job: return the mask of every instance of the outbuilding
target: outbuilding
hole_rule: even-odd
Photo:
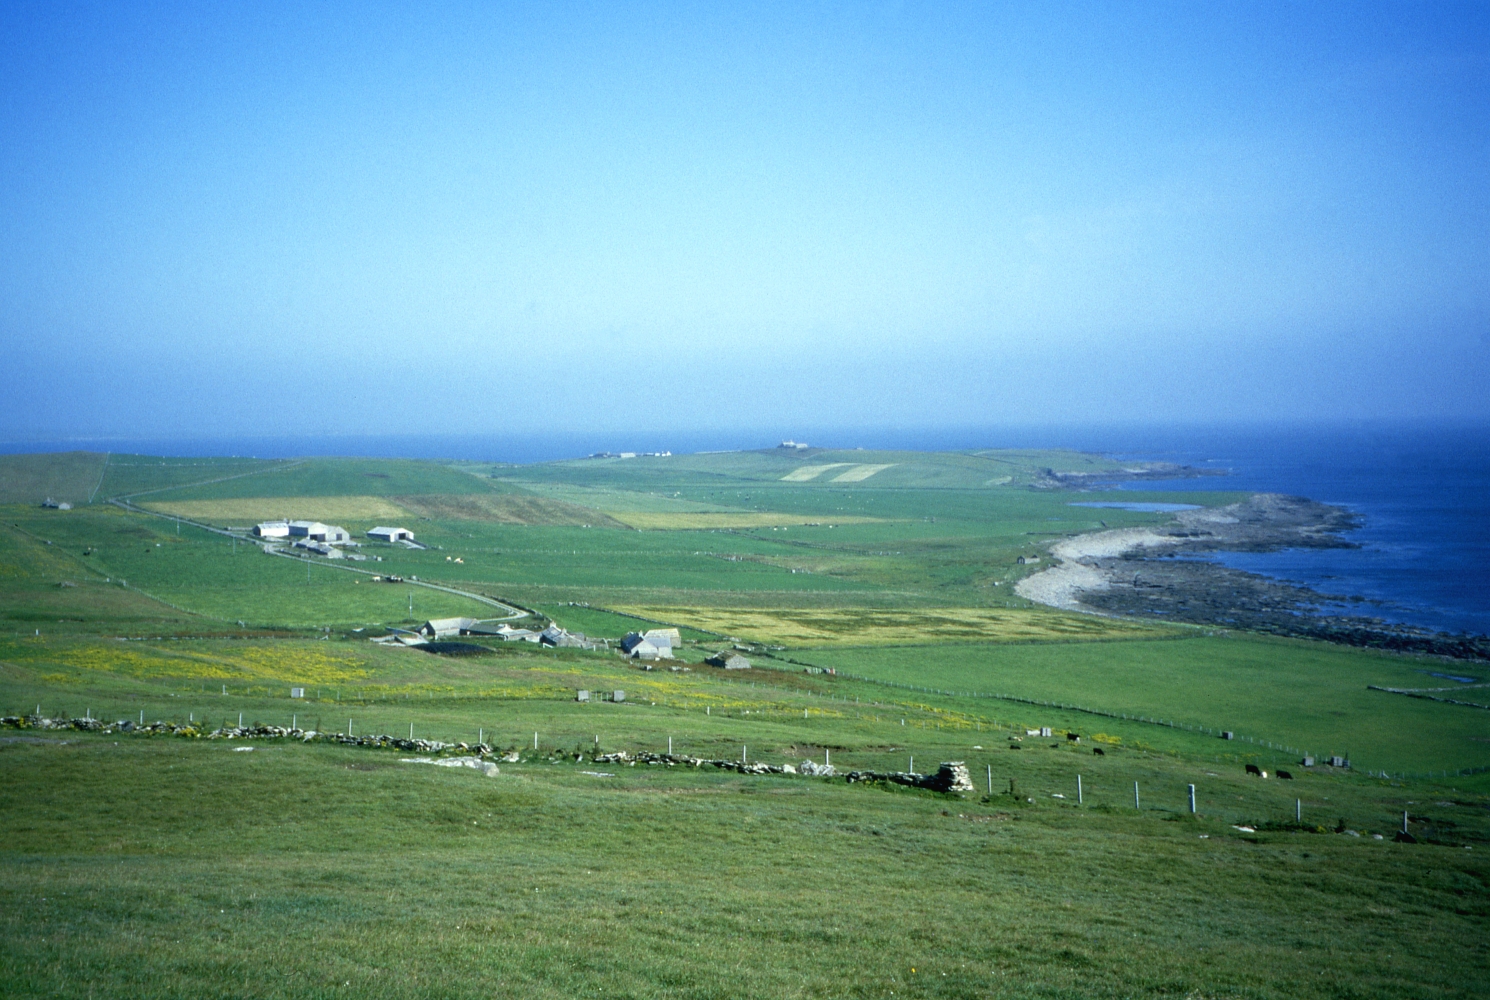
[[[644,638],[660,647],[664,645],[668,646],[670,650],[680,648],[682,644],[681,634],[677,628],[666,628],[662,629],[651,629],[642,634]]]
[[[711,666],[728,670],[747,669],[751,667],[750,661],[737,653],[720,652],[704,661]]]
[[[426,621],[418,630],[424,635],[435,638],[443,638],[460,635],[466,632],[477,622],[473,619],[462,617],[452,618],[434,619]]]
[[[344,543],[350,541],[350,535],[344,528],[315,521],[296,520],[288,522],[288,534],[292,537],[304,537],[328,544]]]
[[[397,527],[377,526],[366,532],[366,536],[371,539],[391,543],[402,541],[412,541],[415,537],[413,532],[405,528]]]
[[[623,652],[631,658],[646,659],[671,658],[673,653],[670,644],[663,642],[660,646],[641,634],[633,631],[623,638],[620,645]]]
[[[290,523],[285,520],[258,523],[253,530],[253,535],[262,538],[287,538],[290,534]]]

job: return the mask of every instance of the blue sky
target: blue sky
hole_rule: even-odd
[[[1483,4],[1097,5],[815,4],[65,5],[10,2],[0,12],[0,436],[506,432],[733,427],[1398,418],[1490,419],[1490,8]]]

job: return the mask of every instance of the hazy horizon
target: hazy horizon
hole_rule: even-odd
[[[433,9],[258,6],[251,9],[10,4],[0,21],[0,334],[6,349],[0,440],[430,435],[731,434],[733,428],[886,428],[1490,420],[1490,8],[1481,5],[1201,8],[1073,5],[1060,9],[888,3],[869,5],[456,5]]]

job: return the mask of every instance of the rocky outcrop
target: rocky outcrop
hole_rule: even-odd
[[[426,757],[412,758],[402,758],[400,762],[427,764],[439,766],[469,768],[478,770],[490,778],[496,776],[500,773],[497,764],[472,756],[460,756],[451,758],[430,758]]]

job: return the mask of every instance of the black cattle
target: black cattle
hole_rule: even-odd
[[[1066,737],[1068,741],[1073,742],[1080,742],[1081,737],[1077,734],[1073,732],[1068,732]]]
[[[1292,780],[1293,776],[1290,772],[1280,770],[1276,772],[1276,778],[1287,780]]]
[[[1247,774],[1256,775],[1261,776],[1262,773],[1258,766],[1251,764],[1246,764],[1245,769]]]
[[[1105,755],[1105,751],[1099,747],[1094,747],[1093,750],[1094,755]]]

